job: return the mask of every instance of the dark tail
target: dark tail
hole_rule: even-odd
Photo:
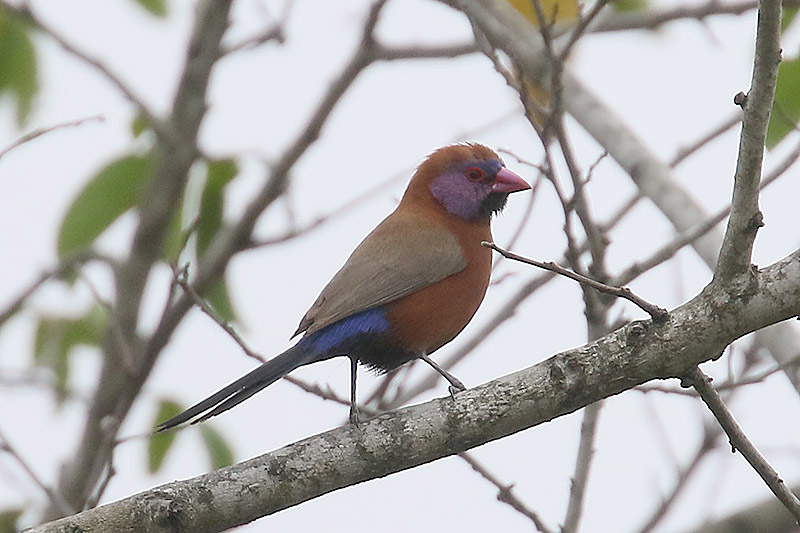
[[[189,421],[193,424],[204,421],[232,408],[299,367],[317,361],[315,355],[295,345],[279,355],[273,358],[214,394],[191,407],[176,416],[157,425],[158,432],[169,429]]]

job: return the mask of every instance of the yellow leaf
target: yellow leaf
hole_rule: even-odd
[[[577,0],[540,0],[542,12],[549,23],[553,23],[557,26],[570,26],[578,18],[579,8]],[[508,0],[508,2],[530,22],[534,26],[539,27],[539,22],[534,5],[533,0]]]

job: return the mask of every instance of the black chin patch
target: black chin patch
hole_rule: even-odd
[[[480,209],[480,216],[485,217],[489,217],[503,210],[507,203],[508,193],[502,193],[492,192],[482,201]]]

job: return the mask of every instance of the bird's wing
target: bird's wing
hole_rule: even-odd
[[[456,235],[441,226],[421,224],[418,218],[396,211],[375,228],[353,252],[341,269],[337,272],[302,319],[295,335],[304,332],[311,334],[336,321],[356,313],[388,303],[463,270],[467,264]]]

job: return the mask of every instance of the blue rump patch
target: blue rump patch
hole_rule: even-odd
[[[367,334],[378,334],[385,333],[388,329],[388,322],[385,315],[385,310],[381,307],[360,312],[340,320],[316,332],[301,340],[301,343],[310,345],[314,351],[320,354],[338,355],[330,352],[346,348],[357,338]]]

